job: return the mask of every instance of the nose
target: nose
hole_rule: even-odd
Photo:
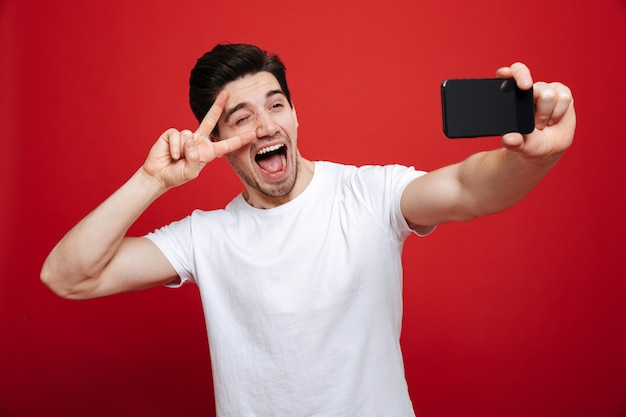
[[[268,112],[264,111],[257,114],[256,120],[257,122],[257,127],[256,129],[257,137],[261,137],[272,136],[279,131],[279,127],[274,121],[271,115]]]

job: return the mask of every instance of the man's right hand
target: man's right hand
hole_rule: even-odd
[[[234,151],[252,142],[256,137],[256,133],[252,131],[219,141],[211,141],[210,136],[222,113],[229,96],[226,91],[222,91],[218,96],[196,131],[185,130],[179,131],[173,128],[169,129],[162,134],[151,149],[142,169],[147,175],[159,181],[162,187],[166,189],[175,187],[196,178],[207,163],[230,152]]]
[[[228,99],[228,94],[222,91],[196,131],[168,129],[153,146],[143,166],[121,187],[67,233],[50,253],[43,266],[41,274],[41,280],[56,293],[64,298],[81,299],[98,297],[126,291],[133,291],[171,282],[177,278],[177,273],[160,250],[149,239],[126,237],[127,230],[152,202],[167,190],[197,177],[204,166],[214,159],[249,144],[257,136],[254,131],[220,141],[212,142],[210,137]]]

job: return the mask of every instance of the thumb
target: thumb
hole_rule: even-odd
[[[503,135],[502,139],[502,143],[505,148],[511,151],[517,152],[521,152],[523,150],[524,142],[524,138],[522,134],[516,132],[506,133],[508,134]]]

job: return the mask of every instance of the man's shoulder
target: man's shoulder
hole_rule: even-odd
[[[321,172],[326,173],[326,172],[337,175],[365,177],[371,176],[376,177],[387,174],[392,175],[421,175],[421,171],[416,171],[414,167],[407,166],[399,164],[375,164],[353,165],[349,164],[325,161],[316,161],[316,171],[318,167]]]
[[[226,221],[233,216],[233,213],[236,209],[238,197],[234,197],[224,208],[206,209],[196,209],[192,211],[188,217],[191,222],[222,222]]]

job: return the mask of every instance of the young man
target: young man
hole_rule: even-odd
[[[348,166],[327,162],[311,162],[300,155],[297,145],[298,122],[280,60],[251,45],[219,45],[200,59],[192,72],[190,94],[192,108],[201,123],[196,131],[168,129],[155,143],[142,167],[116,192],[78,224],[56,245],[43,266],[42,279],[58,295],[79,300],[166,284],[174,287],[190,281],[199,285],[211,348],[217,409],[220,416],[349,416],[414,416],[407,390],[400,347],[402,266],[401,253],[403,242],[412,232],[425,236],[438,224],[469,219],[508,208],[524,197],[558,160],[572,142],[575,126],[573,99],[568,88],[559,83],[535,83],[536,129],[530,135],[508,134],[503,137],[504,148],[474,155],[465,161],[427,174],[403,166]],[[170,189],[197,177],[206,163],[225,155],[245,187],[222,211],[198,211],[145,237],[125,237],[129,227],[154,200]],[[528,68],[519,63],[497,70],[498,77],[513,78],[523,90],[534,86]]]

